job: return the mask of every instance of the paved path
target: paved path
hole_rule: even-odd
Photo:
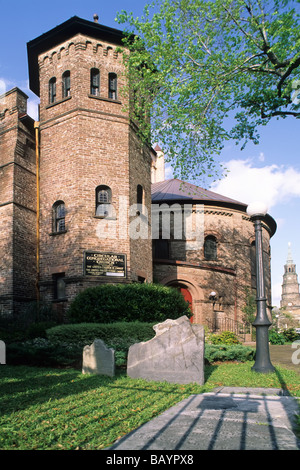
[[[237,450],[300,450],[300,442],[292,430],[295,417],[299,412],[299,406],[296,399],[285,395],[281,389],[253,389],[224,387],[213,392],[190,396],[152,420],[117,441],[109,450]]]

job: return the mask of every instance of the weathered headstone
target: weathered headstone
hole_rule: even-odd
[[[6,364],[6,346],[4,342],[5,341],[0,340],[0,364]]]
[[[103,341],[99,339],[95,339],[93,343],[84,347],[83,352],[83,356],[82,373],[84,374],[88,373],[102,375],[115,376],[115,352],[113,348],[108,348]]]
[[[127,374],[132,378],[142,378],[147,380],[162,381],[185,384],[195,382],[199,384],[204,384],[204,356],[205,336],[203,326],[191,323],[187,317],[183,316],[175,320],[168,320],[153,327],[157,335],[147,342],[137,343],[131,346],[128,353]]]

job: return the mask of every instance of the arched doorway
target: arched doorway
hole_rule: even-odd
[[[198,285],[197,281],[191,276],[176,272],[176,275],[168,275],[159,282],[163,285],[177,288],[182,294],[190,303],[193,316],[192,319],[192,323],[203,324],[202,315],[202,308],[203,298],[204,298],[202,289]]]
[[[189,304],[192,314],[193,314],[193,300],[192,295],[189,289],[184,285],[179,283],[175,283],[173,284],[169,284],[170,286],[175,288],[179,291],[180,291],[184,298]],[[193,315],[192,315],[190,319],[191,323],[193,323]]]

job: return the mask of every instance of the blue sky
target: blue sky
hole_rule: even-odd
[[[294,261],[300,274],[300,245],[298,241],[300,233],[300,216],[299,212],[300,196],[300,170],[299,147],[300,121],[293,118],[276,121],[261,129],[261,139],[259,145],[250,144],[241,152],[237,146],[228,144],[222,152],[221,159],[230,171],[226,178],[214,184],[211,189],[222,194],[247,203],[257,200],[263,200],[268,204],[269,212],[278,224],[277,232],[271,241],[272,259],[272,276],[273,304],[279,307],[283,269],[287,257],[288,241],[292,243],[292,252]],[[121,28],[115,21],[116,14],[123,9],[132,12],[137,16],[141,16],[145,0],[115,0],[110,6],[105,2],[86,2],[75,0],[45,2],[34,0],[8,2],[0,0],[0,94],[16,86],[29,95],[28,112],[35,119],[38,99],[28,88],[28,72],[26,43],[75,15],[93,21],[93,14],[98,13],[100,23],[112,27]]]

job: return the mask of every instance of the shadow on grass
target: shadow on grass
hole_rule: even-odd
[[[133,380],[127,381],[126,371],[117,369],[115,377],[110,377],[101,375],[84,375],[79,371],[72,369],[65,369],[67,370],[22,366],[5,366],[0,368],[0,394],[1,398],[0,407],[0,415],[6,415],[16,411],[26,410],[26,408],[51,401],[58,400],[98,389],[105,397],[107,389],[107,395],[114,390],[119,401],[121,396],[124,398],[127,390],[128,394],[128,403],[136,400],[135,393],[140,392],[144,392],[152,396],[151,401],[155,402],[157,394],[173,395],[172,399],[178,395],[179,401],[184,393],[193,393],[196,389],[188,386],[181,387],[179,384],[169,384],[165,385],[161,383],[154,384],[150,382]]]

